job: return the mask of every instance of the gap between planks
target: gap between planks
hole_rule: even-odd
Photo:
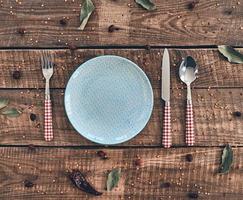
[[[54,148],[59,149],[57,148],[64,149],[77,149],[83,150],[88,149],[92,150],[105,149],[111,149],[109,150],[116,149],[120,150],[125,149],[158,149],[160,148],[166,150],[173,149],[186,148],[190,149],[196,148],[200,149],[207,148],[224,148],[225,146],[226,145],[222,145],[204,146],[198,146],[198,145],[190,147],[189,146],[179,145],[175,145],[168,149],[165,148],[159,145],[155,145],[149,146],[150,145],[144,146],[111,146],[104,146],[100,145],[94,146],[96,145],[84,146],[80,146],[76,145],[72,146],[69,145],[65,146],[59,145],[61,146],[57,146],[49,145],[51,146],[39,145],[33,145],[34,147],[39,148]],[[30,147],[31,143],[30,145],[5,145],[0,144],[0,148],[26,148]],[[243,145],[231,145],[232,148],[242,148],[243,146]]]
[[[217,45],[194,45],[196,46],[190,45],[186,46],[174,45],[132,45],[103,45],[105,46],[99,45],[92,45],[88,46],[75,46],[78,48],[75,50],[87,49],[91,50],[100,49],[120,49],[118,50],[124,49],[122,50],[131,49],[139,49],[137,50],[144,49],[149,49],[147,48],[156,49],[162,49],[166,48],[173,49],[182,49],[180,50],[187,49],[209,49],[214,50],[212,49],[217,49]],[[0,47],[0,51],[9,50],[63,50],[70,49],[69,46],[53,47],[49,46],[51,47],[26,47],[22,46],[24,47]],[[243,48],[243,46],[238,46],[235,45],[230,47],[237,48]]]

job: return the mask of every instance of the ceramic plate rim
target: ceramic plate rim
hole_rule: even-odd
[[[94,143],[100,144],[103,145],[114,145],[123,143],[128,141],[137,136],[145,127],[149,121],[151,117],[154,105],[154,96],[152,87],[150,81],[147,76],[146,74],[137,64],[130,60],[124,57],[115,55],[101,55],[90,59],[82,63],[74,70],[69,78],[65,88],[64,97],[64,107],[65,113],[70,123],[77,133],[83,137]],[[129,137],[127,137],[117,142],[111,142],[113,143],[108,142],[106,143],[102,143],[93,139],[87,137],[87,135],[80,133],[76,127],[73,124],[67,113],[66,102],[67,88],[70,83],[70,81],[73,76],[78,69],[84,64],[90,62],[94,62],[95,60],[100,58],[101,57],[112,57],[116,59],[120,59],[125,60],[130,63],[142,74],[146,81],[147,86],[148,85],[151,101],[151,102],[147,118],[142,128],[134,134]]]

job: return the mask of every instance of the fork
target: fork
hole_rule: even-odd
[[[54,58],[53,54],[52,54],[47,51],[43,51],[43,52],[40,59],[41,63],[42,71],[44,77],[46,81],[45,86],[45,104],[44,123],[44,137],[46,141],[50,141],[53,139],[53,135],[52,116],[52,108],[50,96],[50,85],[49,87],[50,79],[53,74],[53,62]]]

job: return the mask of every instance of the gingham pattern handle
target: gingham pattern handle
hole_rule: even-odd
[[[165,149],[166,148],[170,148],[172,144],[171,131],[171,111],[170,104],[167,102],[164,109],[163,130],[163,134],[162,143]]]
[[[186,117],[186,144],[189,146],[193,146],[195,142],[194,130],[194,126],[193,111],[192,103],[189,101],[187,102]]]
[[[51,141],[53,138],[53,134],[52,117],[52,111],[51,100],[47,99],[45,101],[45,108],[44,125],[44,137],[46,141]]]

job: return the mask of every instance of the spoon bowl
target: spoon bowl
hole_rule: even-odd
[[[179,74],[180,78],[186,85],[190,85],[197,77],[198,71],[198,67],[195,60],[190,56],[187,56],[182,62],[179,69]]]

